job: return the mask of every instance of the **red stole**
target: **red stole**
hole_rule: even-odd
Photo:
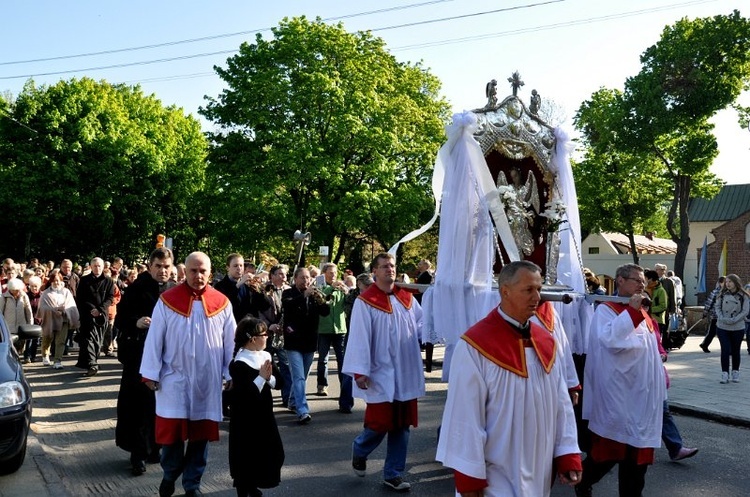
[[[500,315],[497,309],[493,309],[488,315],[470,328],[461,338],[474,348],[487,359],[504,369],[525,378],[528,378],[525,350],[526,343],[530,343],[533,348],[545,371],[550,372],[556,358],[557,348],[554,338],[550,333],[534,323],[530,323],[530,339],[526,340]]]
[[[555,311],[553,306],[550,301],[546,301],[540,303],[537,307],[535,314],[542,324],[550,333],[554,332],[555,315]]]
[[[624,312],[628,312],[633,322],[634,326],[638,326],[642,320],[645,320],[648,330],[652,333],[656,332],[652,322],[651,317],[642,307],[640,310],[636,310],[627,304],[612,302],[603,302],[603,304],[611,308],[618,315]]]
[[[391,314],[393,311],[391,306],[390,295],[382,291],[377,285],[373,284],[366,290],[357,297],[370,306],[387,313]],[[413,294],[406,290],[394,285],[392,295],[395,296],[397,301],[402,304],[405,309],[411,309],[413,300]]]
[[[207,286],[202,292],[197,292],[185,283],[176,286],[168,290],[161,294],[160,298],[167,307],[178,314],[186,317],[190,317],[194,300],[200,300],[202,304],[206,316],[210,318],[218,314],[222,311],[229,305],[229,301],[225,295],[211,287]]]

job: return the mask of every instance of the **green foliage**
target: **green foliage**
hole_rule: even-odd
[[[620,226],[617,231],[631,233],[648,224],[642,212],[634,212],[630,205],[633,185],[628,186],[627,180],[635,178],[641,182],[646,198],[668,199],[670,203],[666,226],[669,233],[678,246],[674,269],[681,277],[690,240],[687,210],[691,196],[709,197],[715,194],[723,183],[708,170],[719,152],[710,119],[715,113],[733,104],[750,80],[750,22],[735,11],[731,15],[692,20],[683,19],[665,28],[658,43],[646,50],[641,57],[643,67],[639,74],[626,80],[624,92],[602,89],[581,106],[576,117],[578,129],[583,133],[587,150],[586,159],[577,169],[576,176],[583,181],[595,181],[597,177],[620,182],[611,194],[618,198],[617,204],[610,204],[611,211],[588,205],[582,209],[582,225],[590,230],[598,225]],[[606,176],[609,166],[628,163],[636,165],[625,169],[625,176]],[[669,181],[669,191],[665,192],[664,179]],[[588,187],[578,182],[579,198],[581,189]],[[633,231],[623,231],[628,223]],[[623,211],[634,215],[623,216]],[[610,217],[602,220],[596,216]]]
[[[172,107],[165,108],[154,96],[145,96],[139,88],[82,78],[59,82],[52,86],[37,87],[30,80],[12,106],[12,117],[18,121],[0,120],[0,177],[4,184],[14,185],[0,193],[5,210],[15,214],[6,218],[7,231],[16,235],[0,241],[1,251],[16,256],[68,257],[81,260],[96,255],[108,257],[119,255],[131,260],[142,257],[152,250],[155,233],[166,233],[174,238],[176,245],[194,246],[195,240],[191,225],[195,217],[191,198],[202,188],[207,146],[198,122]]]
[[[225,67],[214,68],[228,87],[216,98],[210,98],[201,113],[222,129],[210,135],[212,146],[207,174],[211,188],[204,200],[214,222],[210,229],[218,245],[289,250],[294,229],[313,232],[310,250],[326,244],[334,251],[332,260],[339,260],[346,247],[354,248],[362,239],[371,239],[387,246],[425,220],[432,213],[428,186],[434,157],[443,139],[443,129],[448,113],[448,105],[438,97],[439,81],[420,65],[400,63],[384,49],[384,42],[368,33],[347,33],[341,25],[333,26],[303,18],[284,19],[268,40],[258,35],[254,43],[243,43],[238,54],[229,58]]]

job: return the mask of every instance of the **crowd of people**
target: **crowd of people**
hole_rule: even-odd
[[[43,328],[41,344],[28,341],[18,346],[26,361],[35,361],[40,344],[43,363],[59,370],[66,351],[78,343],[77,365],[87,378],[97,374],[99,357],[115,352],[123,367],[117,407],[116,445],[129,453],[133,476],[144,474],[147,464],[160,462],[163,474],[159,495],[172,496],[179,478],[187,496],[200,495],[200,481],[207,464],[208,442],[219,439],[219,422],[229,416],[229,467],[238,496],[257,496],[280,483],[284,449],[273,412],[272,390],[277,390],[283,406],[296,413],[300,426],[313,422],[305,385],[317,353],[316,395],[329,396],[328,358],[332,348],[338,365],[339,412],[350,415],[356,397],[365,402],[364,429],[352,442],[352,472],[366,477],[368,456],[387,438],[383,484],[394,491],[408,491],[412,485],[405,478],[410,427],[418,425],[417,400],[425,394],[423,350],[428,348],[421,335],[422,311],[420,290],[401,286],[394,257],[384,252],[375,257],[367,274],[341,274],[334,263],[294,269],[279,263],[265,271],[235,253],[226,256],[225,274],[218,278],[207,254],[194,252],[178,265],[168,249],[156,249],[144,266],[129,271],[118,258],[109,263],[97,257],[80,269],[67,259],[58,266],[33,261],[23,268],[7,258],[3,263],[3,314],[9,327],[37,321]],[[604,301],[596,305],[585,355],[573,354],[560,316],[550,302],[541,302],[542,272],[534,263],[523,261],[506,264],[498,278],[500,305],[463,334],[453,353],[448,391],[436,457],[454,471],[456,489],[462,496],[497,495],[549,495],[549,484],[555,474],[579,496],[593,495],[593,485],[618,464],[620,496],[641,495],[648,466],[662,440],[674,462],[693,457],[699,449],[684,447],[667,402],[666,348],[662,336],[670,331],[670,316],[679,312],[682,287],[659,264],[651,271],[629,263],[618,268],[615,279],[618,302]],[[722,343],[722,383],[739,381],[739,353],[750,301],[737,275],[728,275],[711,295],[705,309],[713,322],[702,348],[707,351],[713,329]],[[428,285],[433,280],[430,261],[421,261],[417,281]],[[247,447],[263,442],[264,454],[249,465]],[[592,294],[607,294],[593,275],[585,275]]]

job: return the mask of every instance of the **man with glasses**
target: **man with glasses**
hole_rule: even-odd
[[[353,307],[350,332],[342,371],[355,379],[354,396],[361,398],[367,403],[364,420],[364,429],[353,441],[352,467],[357,476],[365,477],[367,456],[388,436],[384,471],[384,484],[390,489],[401,492],[410,490],[411,485],[404,478],[410,426],[417,426],[417,398],[425,395],[425,383],[419,341],[419,330],[422,319],[422,310],[412,293],[395,286],[396,272],[395,258],[389,253],[379,253],[371,264],[375,282],[359,296]]]
[[[645,476],[648,466],[654,462],[654,451],[661,443],[663,407],[666,396],[666,384],[662,362],[658,347],[657,330],[644,307],[646,281],[642,267],[634,264],[627,264],[617,268],[616,279],[619,296],[629,298],[627,303],[604,302],[596,308],[592,325],[585,371],[583,406],[583,417],[588,420],[591,434],[591,449],[583,463],[583,479],[576,489],[576,496],[592,496],[592,486],[608,473],[615,465],[619,463],[619,492],[621,496],[640,495],[645,485]]]

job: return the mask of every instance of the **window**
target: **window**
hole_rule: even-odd
[[[588,254],[592,255],[593,254],[599,254],[599,247],[589,247],[588,250]]]

